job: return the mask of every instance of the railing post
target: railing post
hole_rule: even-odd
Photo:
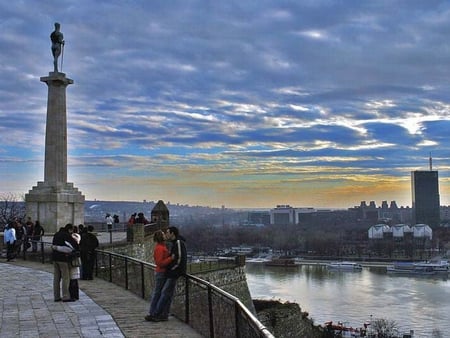
[[[109,282],[112,282],[112,255],[110,252],[108,256],[109,258]]]
[[[239,322],[239,307],[237,303],[235,301],[234,305],[235,313],[235,334],[236,338],[240,338],[241,337],[240,333]]]
[[[125,258],[125,263],[124,261],[125,267],[125,287],[127,291],[128,289],[128,258]]]
[[[190,319],[190,310],[189,291],[189,282],[188,278],[185,278],[185,322],[188,323],[189,323]]]
[[[212,290],[210,286],[208,286],[208,306],[209,314],[210,332],[210,338],[214,338],[214,317],[212,305]]]
[[[94,252],[95,258],[95,276],[98,277],[98,255],[97,248]]]
[[[41,251],[41,259],[43,265],[45,262],[44,244],[45,243],[41,241],[40,243]]]
[[[141,290],[142,298],[145,299],[145,291],[144,278],[145,280],[144,275],[144,265],[143,263],[139,264],[141,265]]]

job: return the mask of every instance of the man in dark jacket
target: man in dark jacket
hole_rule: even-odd
[[[95,263],[96,256],[95,249],[99,246],[99,242],[97,238],[93,233],[93,226],[89,225],[86,232],[81,232],[80,250],[82,265],[81,278],[84,280],[93,280],[93,271]]]
[[[154,321],[167,321],[178,278],[186,274],[187,254],[184,237],[180,236],[177,227],[169,227],[166,232],[166,240],[171,241],[171,249],[170,253],[173,259],[172,263],[166,268],[166,278],[156,310],[156,315],[151,319]]]
[[[70,275],[69,259],[68,254],[54,250],[53,249],[52,256],[54,267],[54,277],[53,281],[54,301],[57,302],[62,300],[64,302],[70,302],[75,300],[71,299],[69,291]],[[53,239],[52,244],[56,246],[66,246],[66,242],[75,244],[71,234],[73,230],[73,224],[66,224],[66,226],[62,228],[54,235]],[[61,296],[61,290],[62,292],[62,299]]]

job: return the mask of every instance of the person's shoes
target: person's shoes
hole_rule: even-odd
[[[168,321],[168,318],[164,317],[153,317],[153,320],[151,321],[158,322]]]
[[[153,321],[154,317],[150,315],[146,315],[145,318],[146,321]]]
[[[62,301],[62,299],[56,299],[53,301],[58,302]]]
[[[70,298],[72,299],[67,299],[61,300],[64,302],[73,302],[77,300]]]

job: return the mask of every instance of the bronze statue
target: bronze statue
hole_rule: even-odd
[[[51,33],[50,37],[52,44],[51,48],[54,60],[53,62],[54,64],[54,72],[58,72],[58,58],[61,54],[65,43],[63,35],[60,31],[60,25],[57,21],[54,25],[55,26],[55,30]]]

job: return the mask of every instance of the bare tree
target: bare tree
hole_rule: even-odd
[[[385,338],[398,337],[398,327],[397,323],[393,320],[383,319],[385,318],[378,318],[380,319],[375,319],[372,323],[372,330],[377,333],[377,337],[381,338]]]
[[[0,195],[0,227],[4,228],[3,227],[14,219],[23,219],[25,216],[25,205],[23,196],[19,196],[12,193],[4,193]]]

